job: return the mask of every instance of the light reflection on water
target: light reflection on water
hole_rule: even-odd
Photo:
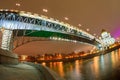
[[[45,65],[49,67],[56,72],[62,77],[63,77],[67,80],[120,80],[120,76],[119,78],[120,74],[120,49],[115,51],[114,51],[110,53],[100,56],[95,57],[91,59],[85,60],[77,60],[74,62],[65,62],[67,63],[59,62],[53,62],[52,64],[52,62],[48,64],[48,63]]]

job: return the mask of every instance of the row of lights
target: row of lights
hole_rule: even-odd
[[[90,45],[90,44],[82,42],[81,42],[74,40],[67,39],[58,37],[51,37],[48,39],[54,40],[63,41],[67,41],[77,43],[81,43]]]
[[[57,37],[50,37],[51,40],[58,40],[63,41],[67,41],[76,42],[74,43],[78,42],[75,40],[71,40],[63,38]]]
[[[43,12],[47,13],[48,11],[48,9],[42,9]],[[16,6],[20,7],[22,5],[20,3],[16,3]],[[64,17],[64,18],[67,22],[69,19],[68,17]],[[85,30],[88,32],[91,30],[88,28]],[[80,27],[83,25],[79,24],[77,25]],[[96,34],[92,34],[95,36],[96,36]]]
[[[48,11],[48,9],[42,9],[43,12],[47,13]],[[22,5],[20,3],[16,3],[16,6],[20,7]],[[64,18],[67,22],[69,19],[68,17],[64,17]],[[79,24],[77,25],[80,27],[83,25]],[[89,31],[88,28],[87,31]]]

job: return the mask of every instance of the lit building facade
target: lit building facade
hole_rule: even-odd
[[[103,29],[101,35],[100,39],[103,44],[104,47],[107,48],[111,45],[115,43],[115,39],[112,37],[111,37],[110,33]]]

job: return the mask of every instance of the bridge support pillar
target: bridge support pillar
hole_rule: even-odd
[[[2,38],[2,42],[1,47],[2,49],[11,51],[12,49],[12,30],[5,29],[1,32],[3,33]]]

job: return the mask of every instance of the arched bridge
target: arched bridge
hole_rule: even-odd
[[[77,42],[81,42],[86,43],[97,46],[98,48],[101,43],[100,42],[100,41],[90,34],[84,31],[65,23],[59,21],[52,18],[47,18],[46,16],[35,14],[31,14],[30,12],[26,12],[22,11],[2,9],[1,11],[0,9],[0,27],[3,34],[2,41],[2,45],[0,46],[4,49],[9,50],[13,49],[13,45],[12,44],[15,39],[15,37],[43,37],[49,39],[57,40],[61,40]]]

